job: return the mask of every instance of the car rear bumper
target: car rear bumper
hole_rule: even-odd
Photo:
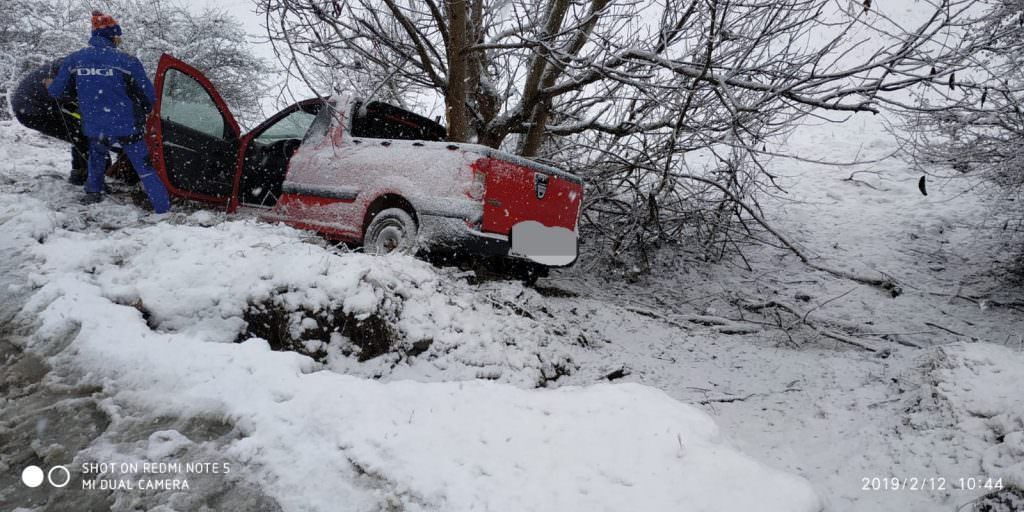
[[[512,251],[512,245],[508,237],[496,234],[482,232],[471,228],[460,218],[435,215],[419,215],[419,235],[421,246],[430,250],[439,250],[484,257],[499,257],[531,262],[543,265],[547,267],[561,268],[568,267],[574,264],[578,253],[573,255],[573,259],[567,263],[559,265],[552,265],[537,261],[526,256],[517,254]]]

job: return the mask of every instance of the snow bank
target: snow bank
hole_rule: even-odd
[[[291,353],[270,351],[266,344],[256,340],[238,345],[205,343],[186,335],[149,332],[135,310],[89,296],[90,286],[64,281],[61,296],[38,311],[44,328],[69,313],[84,326],[70,347],[55,359],[91,370],[91,378],[113,391],[121,405],[152,410],[154,415],[168,414],[224,417],[238,425],[246,436],[229,446],[226,455],[243,463],[242,472],[264,484],[286,510],[376,510],[385,504],[405,510],[752,510],[818,511],[818,499],[803,480],[771,470],[724,445],[712,420],[699,410],[676,402],[655,389],[636,385],[614,385],[534,391],[484,381],[424,384],[411,381],[384,383],[314,369],[310,359]]]
[[[1024,394],[1021,390],[1024,385],[1024,352],[995,344],[977,343],[973,344],[953,344],[942,348],[943,360],[933,373],[936,379],[934,390],[949,402],[961,434],[972,439],[963,443],[981,451],[982,475],[992,479],[1002,478],[1004,486],[1013,485],[1024,490]]]
[[[440,362],[453,365],[457,358],[440,359],[447,352],[459,353],[467,365],[500,370],[504,380],[529,386],[548,333],[537,321],[509,312],[424,263],[404,257],[378,258],[338,254],[301,240],[301,232],[249,221],[228,221],[204,229],[208,214],[176,215],[164,222],[110,231],[67,231],[43,204],[0,193],[0,228],[34,258],[32,284],[38,287],[20,315],[36,329],[30,350],[50,355],[54,367],[78,368],[85,384],[101,384],[114,403],[160,416],[225,418],[237,426],[243,437],[230,443],[224,456],[242,462],[242,475],[267,490],[287,510],[613,510],[816,511],[822,506],[805,480],[773,470],[730,449],[709,416],[654,389],[636,385],[609,385],[536,391],[484,380],[435,383],[366,380],[332,371],[297,353],[271,351],[267,342],[255,338],[235,345],[243,311],[251,301],[274,298],[294,306],[294,311],[338,307],[358,315],[383,310],[393,311],[407,339],[432,339]],[[172,457],[176,435],[161,431],[155,446],[139,446],[135,457],[146,459]],[[436,374],[414,372],[410,364],[407,371],[429,380],[467,377],[459,368],[436,366]],[[22,215],[11,205],[26,204]]]
[[[0,196],[0,225],[17,225],[19,229],[6,232],[0,240],[1,247],[17,248],[30,246],[34,243],[42,242],[48,234],[55,230],[59,222],[59,215],[51,210],[42,202],[34,198],[5,194]]]
[[[336,369],[376,377],[393,375],[420,380],[488,378],[528,386],[540,385],[572,367],[568,354],[555,347],[545,325],[509,310],[471,289],[463,280],[451,279],[424,262],[403,256],[374,257],[358,254],[339,254],[321,245],[300,242],[305,233],[252,220],[227,221],[208,227],[207,211],[177,218],[179,225],[169,223],[145,224],[108,233],[62,231],[60,236],[30,249],[45,274],[85,276],[104,298],[116,303],[136,306],[147,313],[149,324],[158,331],[180,333],[210,341],[233,342],[246,327],[245,314],[254,304],[274,304],[290,315],[288,322],[295,338],[302,339],[306,329],[323,338],[313,317],[336,314],[359,320],[378,314],[398,333],[400,345],[384,356],[364,363],[357,363],[358,349],[339,333],[331,333],[325,350],[329,364]],[[57,229],[36,215],[24,223],[36,239],[40,229]],[[323,340],[310,338],[313,348]],[[418,346],[415,358],[406,355]]]

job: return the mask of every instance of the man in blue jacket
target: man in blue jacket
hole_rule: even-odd
[[[92,36],[89,41],[89,46],[66,57],[56,77],[47,89],[53,98],[64,99],[75,91],[82,120],[82,129],[89,142],[88,176],[82,203],[89,204],[102,201],[106,158],[113,147],[121,147],[139,176],[155,213],[166,213],[170,208],[168,192],[150,162],[149,153],[145,141],[145,121],[155,102],[155,91],[138,59],[117,50],[121,34],[121,28],[112,17],[97,11],[92,12]]]

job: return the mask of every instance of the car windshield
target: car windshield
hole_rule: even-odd
[[[263,131],[254,141],[260,144],[271,144],[283,140],[302,140],[316,118],[316,108],[302,108],[289,114],[272,125]]]

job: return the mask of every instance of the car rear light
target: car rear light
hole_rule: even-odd
[[[465,192],[468,197],[474,200],[480,201],[484,198],[486,190],[486,175],[484,172],[474,169],[473,172],[473,181],[467,185]]]

